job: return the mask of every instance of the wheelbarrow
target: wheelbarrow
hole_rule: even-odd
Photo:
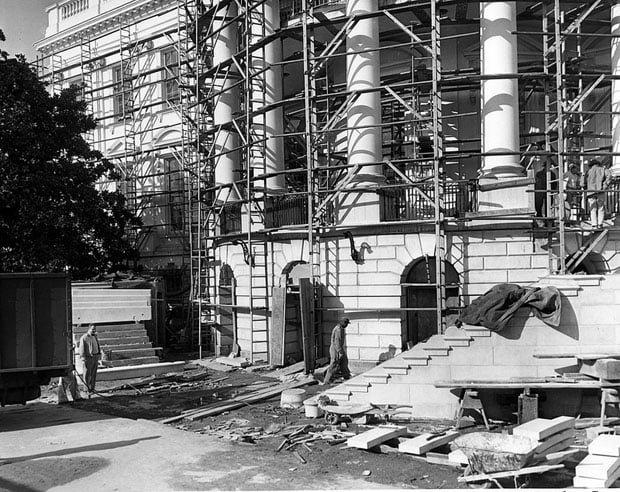
[[[501,479],[513,479],[515,489],[524,486],[528,483],[531,475],[545,472],[551,470],[563,468],[563,464],[554,464],[529,466],[534,464],[535,449],[539,443],[526,437],[487,432],[475,432],[459,436],[453,442],[467,457],[469,464],[459,481],[468,483],[471,487],[480,488],[490,487],[494,484],[501,488]]]

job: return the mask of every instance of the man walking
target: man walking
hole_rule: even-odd
[[[98,362],[100,355],[100,346],[96,334],[96,328],[94,324],[90,324],[87,331],[80,339],[78,347],[78,352],[83,364],[83,375],[89,394],[95,391],[96,378],[97,374]]]
[[[328,384],[335,372],[339,369],[341,374],[345,379],[349,379],[351,376],[348,366],[348,358],[345,349],[345,341],[346,335],[345,328],[350,324],[350,320],[344,316],[332,331],[330,347],[330,363],[325,375],[323,382],[324,385]]]

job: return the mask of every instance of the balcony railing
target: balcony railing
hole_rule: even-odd
[[[381,221],[429,220],[435,217],[434,203],[426,199],[418,190],[434,201],[435,195],[434,182],[419,183],[414,186],[404,184],[402,188],[385,189],[380,191],[381,215]],[[477,210],[476,180],[463,180],[459,181],[449,181],[444,184],[444,205],[446,218],[463,218],[466,212],[472,212]]]
[[[283,196],[276,196],[267,198],[265,207],[265,227],[269,229],[294,225],[307,224],[307,197],[303,195],[285,195]]]
[[[241,203],[232,203],[223,206],[220,212],[220,234],[224,235],[229,234],[238,233],[242,231],[242,225],[241,216],[242,208]]]

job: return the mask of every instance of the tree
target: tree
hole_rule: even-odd
[[[83,278],[117,269],[137,257],[137,252],[126,239],[125,230],[140,222],[127,208],[122,193],[99,190],[95,183],[116,178],[113,165],[89,147],[82,134],[96,127],[93,116],[86,114],[86,104],[77,98],[81,88],[74,86],[52,96],[23,58],[0,57],[0,271],[69,271],[74,278]]]

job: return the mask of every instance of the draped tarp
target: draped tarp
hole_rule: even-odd
[[[497,284],[484,294],[475,300],[460,313],[459,321],[466,324],[483,326],[493,331],[498,332],[504,328],[514,313],[521,307],[530,307],[534,315],[550,326],[557,328],[560,324],[561,312],[561,299],[559,290],[554,286],[540,287],[522,287],[516,284],[506,284]]]

